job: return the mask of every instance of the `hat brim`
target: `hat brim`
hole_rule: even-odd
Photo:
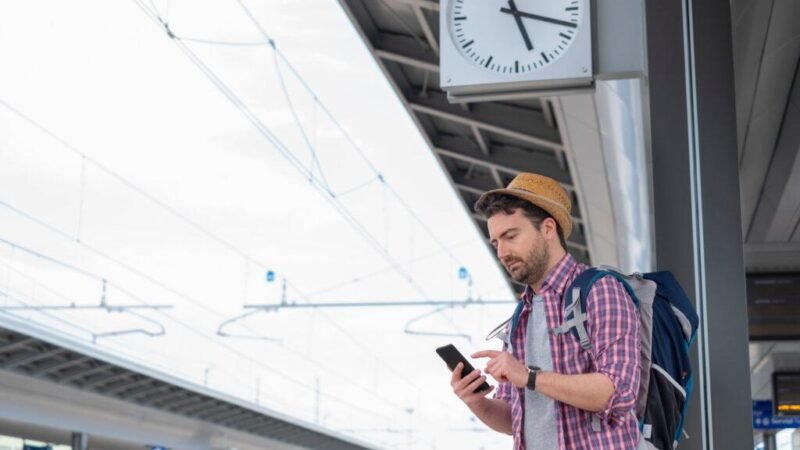
[[[532,193],[526,190],[510,188],[500,188],[485,192],[479,198],[477,203],[481,203],[484,199],[490,195],[497,194],[505,194],[525,200],[544,210],[552,216],[560,226],[564,234],[565,241],[570,236],[572,229],[572,219],[569,211],[560,204],[546,197]]]

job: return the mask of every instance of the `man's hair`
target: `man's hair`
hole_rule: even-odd
[[[494,193],[487,195],[481,200],[475,203],[474,208],[475,212],[482,215],[488,219],[498,213],[513,214],[517,209],[521,209],[523,213],[532,223],[537,230],[539,230],[542,222],[547,218],[551,218],[555,221],[557,228],[557,233],[560,243],[565,250],[567,249],[563,231],[559,223],[548,212],[528,201],[511,195]]]

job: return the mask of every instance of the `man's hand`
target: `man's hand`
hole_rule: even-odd
[[[473,392],[487,379],[477,369],[462,377],[463,364],[459,363],[452,372],[451,385],[455,394],[466,404],[471,407],[476,405],[476,403],[481,401],[492,389],[479,392]]]
[[[528,368],[511,354],[507,352],[492,350],[484,350],[470,355],[474,358],[490,358],[485,370],[500,383],[509,382],[516,387],[523,388],[527,385],[528,375]]]

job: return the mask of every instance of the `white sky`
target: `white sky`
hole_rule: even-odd
[[[398,448],[504,448],[511,440],[475,426],[463,405],[451,393],[448,374],[433,349],[452,341],[465,353],[499,344],[482,342],[486,333],[509,315],[511,306],[468,307],[429,317],[414,326],[435,332],[467,332],[473,339],[409,336],[402,331],[408,321],[432,308],[292,310],[257,314],[226,329],[230,333],[277,338],[282,342],[217,337],[216,330],[223,321],[244,312],[242,304],[280,302],[280,278],[290,280],[289,299],[299,302],[424,300],[462,300],[468,296],[467,283],[457,277],[458,266],[466,266],[473,275],[473,297],[509,300],[512,296],[494,260],[404,108],[335,0],[275,0],[247,3],[254,16],[378,170],[437,238],[433,239],[392,196],[286,67],[281,67],[287,91],[320,161],[313,174],[338,194],[372,180],[368,185],[338,199],[390,255],[387,259],[366,242],[303,176],[283,158],[133,0],[64,2],[54,1],[0,1],[0,238],[108,279],[108,303],[175,305],[166,315],[151,311],[142,314],[165,325],[166,336],[152,338],[137,334],[99,339],[97,346],[190,380],[375,443]],[[281,88],[270,46],[221,46],[184,42],[308,168],[313,155],[305,144]],[[14,298],[0,296],[0,305],[99,303],[101,282],[0,242],[0,288]],[[264,42],[236,0],[214,1],[144,0],[143,6],[157,9],[179,37],[228,42]],[[142,326],[155,332],[159,327],[130,315],[82,311],[45,315],[34,311],[15,314],[86,341],[95,333]],[[70,144],[77,153],[21,118],[4,104],[19,110]],[[135,190],[128,182],[180,214],[184,221]],[[265,283],[266,270],[276,271],[279,282]],[[389,258],[400,263],[401,270],[392,270]],[[217,239],[188,224],[195,223]],[[401,271],[420,287],[413,288]]]

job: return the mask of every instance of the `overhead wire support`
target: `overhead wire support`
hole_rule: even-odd
[[[378,307],[393,307],[426,306],[465,307],[470,306],[501,305],[514,304],[517,300],[479,300],[433,301],[395,301],[385,302],[377,301],[355,302],[330,302],[308,303],[285,302],[274,304],[247,304],[243,306],[246,309],[263,309],[267,310],[294,309],[343,308]]]
[[[191,49],[182,42],[179,36],[172,35],[171,38],[176,44],[189,58],[248,120],[273,147],[294,167],[306,178],[310,179],[311,183],[333,208],[344,218],[346,222],[380,254],[395,267],[396,271],[423,297],[430,297],[416,282],[411,275],[406,272],[393,257],[364,226],[353,216],[351,212],[326,189],[298,159],[292,152],[243,102]],[[138,0],[133,0],[141,9],[166,30],[168,29],[163,20],[151,12]],[[274,43],[270,38],[270,42]]]
[[[166,26],[164,21],[142,4],[141,0],[133,0],[136,5],[149,17],[164,28],[170,38],[184,53],[209,79],[220,91],[245,117],[268,142],[293,166],[302,174],[308,177],[308,171],[286,145],[277,138],[272,132],[216,74],[177,36]],[[399,274],[423,297],[430,297],[424,291],[376,239],[330,192],[326,192],[312,176],[308,178],[312,178],[311,184],[351,226],[387,260],[394,269]],[[278,49],[273,39],[264,33],[270,46],[277,51],[292,72],[313,96],[323,110],[356,150],[381,179],[385,183],[385,178],[365,156],[327,108],[319,100],[317,96]],[[441,247],[452,257],[452,253],[437,239]],[[445,316],[457,329],[458,327],[449,317]],[[426,231],[430,233],[430,229],[426,227]]]
[[[77,304],[73,301],[69,304],[33,305],[13,295],[7,290],[0,290],[0,294],[8,298],[15,298],[24,305],[6,305],[0,306],[0,312],[7,312],[32,311],[36,312],[57,311],[80,311],[103,310],[109,313],[124,313],[133,315],[144,321],[156,326],[159,331],[151,331],[145,328],[141,327],[97,333],[91,330],[93,344],[99,338],[117,336],[129,334],[143,334],[150,337],[156,337],[164,335],[166,331],[163,323],[143,315],[133,310],[157,310],[172,309],[173,305],[159,304],[149,304],[122,288],[113,285],[117,290],[130,297],[141,302],[140,304],[109,304],[107,300],[107,288],[110,284],[106,278],[76,267],[70,264],[7,240],[0,237],[0,242],[14,249],[80,274],[84,276],[101,282],[101,294],[99,304]],[[37,285],[41,284],[36,280],[26,275],[24,275]],[[55,293],[60,297],[67,299],[64,295]]]
[[[283,91],[292,110],[294,118],[312,152],[316,162],[316,153],[306,136],[297,116],[294,112],[292,104],[288,97],[285,85],[277,63],[279,57],[303,86],[309,94],[362,159],[373,171],[387,190],[393,195],[408,212],[414,220],[420,224],[425,232],[444,250],[453,261],[461,265],[460,261],[455,256],[433,232],[430,228],[413,210],[399,194],[387,181],[384,176],[366,156],[326,106],[320,101],[319,97],[279,49],[272,38],[266,31],[242,0],[236,0],[244,12],[262,36],[273,48],[276,67]],[[367,229],[361,234],[389,261],[395,266],[397,272],[402,275],[415,290],[424,297],[429,297],[415,281],[412,276],[404,271],[397,263],[384,246],[371,235]],[[336,204],[349,213],[345,207],[333,195],[328,188],[328,192],[332,197],[331,204]],[[456,323],[450,318],[445,316],[455,329],[459,329]],[[441,312],[444,308],[440,308],[430,312],[433,314]],[[467,336],[462,331],[458,336]],[[361,225],[354,217],[355,222]]]
[[[300,303],[283,301],[276,304],[248,304],[243,307],[249,311],[220,325],[219,333],[224,325],[247,317],[259,312],[277,312],[281,309],[312,309],[343,308],[410,307],[428,307],[432,306],[436,308],[413,318],[408,321],[404,327],[404,333],[411,335],[461,338],[471,342],[471,336],[465,333],[451,333],[413,329],[412,326],[425,318],[439,313],[445,310],[461,307],[475,306],[506,305],[516,303],[516,300],[476,300],[468,299],[459,301],[388,301],[342,302]],[[276,340],[273,338],[265,338],[269,340]]]
[[[339,131],[368,167],[378,176],[380,180],[398,201],[401,205],[434,241],[445,250],[449,257],[455,262],[462,265],[458,259],[447,247],[422,219],[416,213],[404,199],[385,178],[381,172],[367,156],[332,113],[320,99],[316,93],[294,67],[283,52],[277,47],[274,40],[266,31],[242,0],[236,0],[250,20],[274,50],[276,56],[280,57],[286,67],[292,72],[295,77],[302,85],[315,102],[322,110],[335,127]]]
[[[159,309],[158,312],[197,336],[219,345],[234,354],[241,357],[281,378],[302,388],[312,390],[315,388],[290,375],[270,366],[246,353],[232,346],[213,340],[207,333],[186,322]],[[100,257],[106,259],[173,294],[204,309],[214,315],[221,316],[222,313],[204,304],[195,298],[174,288],[159,280],[139,270],[84,242],[74,242]],[[0,206],[5,207],[32,222],[68,240],[74,241],[70,235],[62,230],[7,203],[0,200]],[[327,399],[369,414],[375,413],[342,397],[325,393],[324,395]],[[98,279],[103,278],[89,272],[41,254],[37,255],[59,264],[64,264],[79,272]],[[146,302],[118,286],[114,286],[116,289],[142,303]],[[361,345],[361,342],[354,338],[334,322],[334,326],[352,339],[355,345]],[[63,320],[43,310],[42,314],[63,322]],[[21,303],[28,303],[23,300],[6,294],[7,298],[13,298]],[[400,375],[398,377],[413,386],[413,382]],[[316,365],[321,366],[315,360],[305,358]],[[0,242],[14,244],[0,238]],[[386,400],[376,395],[376,397],[389,404]],[[94,333],[81,328],[89,334]],[[66,324],[78,327],[70,322]],[[132,310],[129,314],[136,314]],[[25,248],[17,246],[20,250]],[[4,296],[1,291],[0,296]],[[336,373],[328,369],[332,373]]]

